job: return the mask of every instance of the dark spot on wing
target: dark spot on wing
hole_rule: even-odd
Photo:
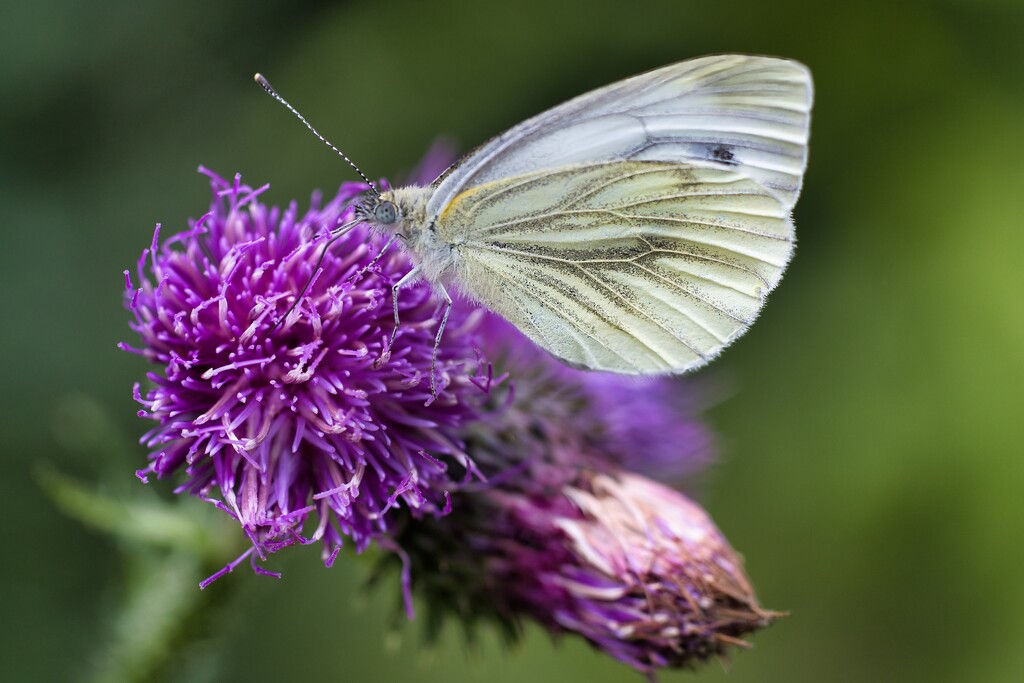
[[[710,158],[713,160],[733,165],[737,164],[734,154],[730,148],[724,145],[719,144],[714,146],[709,150]]]

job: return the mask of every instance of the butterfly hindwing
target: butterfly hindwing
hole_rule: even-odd
[[[704,364],[753,322],[767,294],[777,283],[794,247],[788,208],[778,195],[747,177],[721,165],[625,161],[553,168],[491,182],[468,190],[449,204],[436,223],[439,236],[457,250],[456,274],[463,290],[506,318],[555,356],[573,366],[638,374],[678,373]]]

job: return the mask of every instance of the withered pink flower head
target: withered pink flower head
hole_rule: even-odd
[[[413,572],[413,582],[420,581],[433,610],[456,611],[461,607],[463,620],[496,619],[514,638],[524,617],[534,619],[555,634],[577,634],[605,653],[647,675],[665,669],[687,667],[725,653],[731,647],[748,645],[741,637],[768,625],[778,614],[761,608],[743,569],[741,561],[705,511],[682,494],[645,477],[599,463],[550,463],[526,471],[518,483],[506,482],[472,497],[450,517],[430,524],[447,537],[447,555],[428,572]],[[460,602],[445,594],[444,583],[454,575],[459,577],[458,590],[470,593]],[[430,540],[407,539],[413,548]]]
[[[254,560],[289,544],[321,541],[329,564],[346,536],[360,549],[389,531],[396,508],[429,515],[447,514],[450,488],[476,472],[459,436],[462,424],[474,418],[488,395],[487,364],[478,351],[474,332],[478,315],[463,305],[453,309],[437,358],[438,398],[431,401],[429,375],[442,302],[426,285],[403,288],[400,303],[401,323],[390,356],[386,352],[394,326],[390,287],[412,267],[400,250],[394,248],[368,269],[383,243],[359,226],[333,245],[314,272],[328,232],[353,218],[352,201],[368,188],[347,182],[325,206],[315,196],[310,209],[301,215],[293,202],[286,210],[260,202],[262,191],[203,169],[214,193],[210,211],[188,229],[161,240],[159,227],[139,261],[135,283],[126,270],[126,304],[133,313],[142,348],[121,344],[158,366],[147,389],[135,388],[141,416],[157,423],[141,440],[152,449],[149,465],[137,475],[164,477],[183,469],[187,479],[177,490],[205,498],[236,518],[253,542]],[[314,282],[290,315],[282,317],[312,274]]]
[[[562,492],[579,510],[579,516],[554,516],[549,523],[565,534],[571,561],[545,573],[540,580],[554,594],[561,594],[564,604],[551,615],[558,626],[585,636],[601,649],[644,672],[652,673],[661,668],[687,665],[725,652],[727,646],[746,645],[738,637],[767,625],[777,614],[761,609],[737,556],[709,517],[698,505],[679,493],[642,476],[620,471],[594,475],[582,489],[571,485]]]

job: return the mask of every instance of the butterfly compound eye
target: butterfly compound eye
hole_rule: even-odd
[[[395,205],[389,201],[383,201],[374,208],[374,216],[381,224],[391,224],[395,222],[397,218],[397,210]]]

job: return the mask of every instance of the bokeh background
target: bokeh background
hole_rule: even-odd
[[[0,677],[7,681],[87,679],[117,623],[115,611],[139,565],[125,561],[125,544],[65,516],[44,491],[50,468],[71,475],[101,491],[131,491],[158,498],[167,486],[141,488],[131,473],[144,461],[130,388],[147,368],[114,346],[128,331],[120,274],[149,242],[154,222],[177,228],[204,212],[209,192],[197,164],[272,185],[268,198],[279,203],[352,178],[351,172],[251,82],[258,69],[371,175],[401,176],[442,133],[466,148],[572,95],[649,68],[701,54],[734,51],[789,56],[809,64],[817,80],[810,167],[796,215],[800,247],[788,274],[753,330],[706,372],[725,397],[709,411],[723,456],[701,486],[703,503],[742,554],[764,604],[792,615],[754,638],[755,648],[695,674],[703,681],[1024,681],[1024,199],[1024,4],[1017,0],[853,3],[527,0],[494,4],[443,0],[363,3],[89,2],[6,3],[0,14],[0,246],[3,467],[0,484],[5,551],[0,566]],[[281,582],[240,571],[214,585],[213,610],[196,644],[176,643],[168,680],[523,681],[635,681],[636,674],[571,638],[554,645],[536,629],[512,652],[491,638],[468,650],[454,628],[427,651],[415,625],[393,624],[394,589],[364,590],[367,562],[348,555],[327,571],[313,547],[274,557]],[[166,584],[150,577],[155,596]]]

